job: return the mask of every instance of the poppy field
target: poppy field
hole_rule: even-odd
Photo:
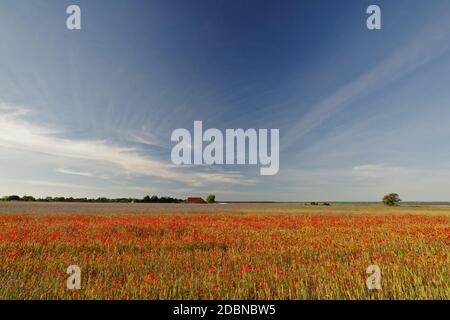
[[[260,208],[246,209],[245,213],[231,214],[232,209],[216,206],[216,213],[195,213],[81,214],[0,214],[0,299],[450,299],[449,270],[450,227],[448,214],[439,212],[426,213],[402,211],[392,213],[364,207],[346,209],[336,212],[331,209],[301,208],[297,210],[269,207],[272,211]],[[378,265],[381,271],[381,290],[368,290],[365,280],[371,275],[365,272],[370,265]],[[80,266],[81,274],[81,289],[69,290],[66,283],[69,276],[66,272],[70,265]]]

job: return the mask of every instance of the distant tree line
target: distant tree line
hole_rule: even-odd
[[[318,202],[311,202],[309,203],[305,203],[305,205],[317,206],[321,205],[326,206],[331,206],[331,204],[327,202],[320,203]]]
[[[121,198],[111,199],[104,197],[94,198],[90,198],[56,197],[36,198],[32,196],[25,196],[11,195],[3,198],[0,200],[7,201],[15,201],[38,202],[74,202],[97,203],[179,203],[183,202],[183,200],[170,197],[166,197],[150,196],[148,195],[141,199],[133,198]]]

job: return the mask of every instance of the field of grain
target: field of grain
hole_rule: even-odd
[[[296,204],[226,204],[206,205],[90,204],[0,203],[0,299],[450,299],[449,270],[450,210],[449,206],[407,206],[388,208],[378,205],[335,205],[328,207],[319,207]],[[366,270],[369,265],[379,265],[381,272],[382,290],[369,290],[366,286]],[[81,290],[68,290],[66,286],[68,265],[78,265],[81,270]]]

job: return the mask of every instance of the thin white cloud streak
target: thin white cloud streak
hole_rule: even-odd
[[[305,116],[294,126],[284,134],[285,138],[282,142],[282,149],[290,146],[318,127],[348,106],[356,100],[374,91],[386,86],[396,80],[410,73],[425,64],[437,58],[450,49],[450,18],[448,14],[435,20],[438,22],[428,26],[424,29],[409,43],[396,51],[393,55],[381,62],[364,74],[339,89],[312,108],[312,111]]]
[[[75,175],[87,177],[93,177],[94,175],[93,173],[85,172],[80,172],[66,169],[62,168],[59,168],[55,170],[57,171],[57,172],[70,175]]]
[[[77,140],[58,137],[61,132],[37,125],[26,120],[31,114],[28,109],[6,106],[0,106],[0,147],[21,150],[37,154],[43,154],[60,159],[75,159],[79,165],[84,165],[90,168],[93,161],[105,165],[100,168],[104,170],[113,165],[115,173],[127,175],[144,176],[151,176],[173,181],[184,183],[194,186],[202,186],[214,183],[239,184],[248,184],[254,182],[236,173],[212,173],[194,172],[190,173],[180,172],[181,168],[151,158],[140,153],[139,149],[117,146],[106,141],[94,140]]]
[[[26,180],[24,181],[20,181],[20,182],[31,185],[35,186],[44,187],[55,187],[59,188],[78,189],[99,189],[91,186],[77,184],[69,183],[58,182],[54,181],[38,180]]]
[[[85,184],[67,183],[58,181],[40,180],[25,180],[7,179],[8,183],[12,183],[21,185],[28,185],[40,187],[56,188],[87,190],[91,191],[94,190],[102,193],[106,191],[117,190],[121,192],[124,190],[137,191],[147,194],[152,193],[157,193],[162,190],[160,190],[153,187],[129,186],[119,185],[101,186],[83,185]],[[105,197],[105,194],[98,194]],[[177,189],[173,190],[177,192]]]
[[[377,165],[371,164],[355,166],[352,169],[352,175],[359,179],[368,179],[387,178],[391,177],[396,176],[401,173],[409,172],[406,169],[398,167],[391,167],[386,165],[376,164]]]

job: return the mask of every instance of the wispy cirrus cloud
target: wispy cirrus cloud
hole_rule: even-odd
[[[28,109],[2,105],[0,109],[0,148],[10,148],[36,154],[43,154],[50,157],[53,161],[58,160],[65,165],[69,159],[77,162],[78,167],[84,166],[87,170],[94,166],[98,170],[108,171],[113,174],[117,175],[150,176],[183,183],[194,186],[202,186],[216,183],[239,184],[247,184],[255,182],[245,178],[241,174],[234,172],[230,173],[224,172],[187,172],[176,166],[168,164],[144,154],[140,149],[120,146],[105,140],[80,140],[63,137],[63,131],[48,128],[28,120],[31,113]],[[89,170],[77,171],[69,170],[59,167],[57,171],[68,174],[90,176]]]
[[[155,146],[161,145],[161,142],[159,138],[154,134],[150,132],[147,128],[144,127],[140,130],[136,131],[126,134],[127,140],[133,142],[146,145]]]
[[[376,90],[384,87],[392,83],[396,80],[407,75],[427,63],[439,57],[444,53],[450,51],[450,15],[446,13],[437,19],[431,24],[424,27],[410,42],[398,49],[390,56],[376,65],[365,73],[344,85],[331,94],[327,96],[319,103],[311,108],[311,111],[302,118],[284,134],[285,139],[282,142],[282,149],[290,146],[346,108],[352,103],[361,98]]]

